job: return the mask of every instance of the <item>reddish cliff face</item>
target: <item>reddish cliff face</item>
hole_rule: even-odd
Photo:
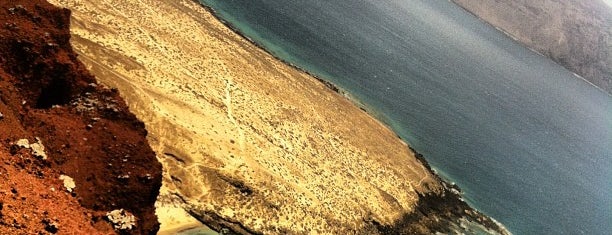
[[[117,92],[97,84],[95,79],[78,60],[69,43],[70,34],[69,30],[70,10],[56,8],[42,0],[10,0],[0,2],[0,141],[0,234],[51,232],[89,234],[96,232],[112,233],[113,229],[105,213],[117,209],[124,209],[136,216],[136,227],[130,230],[120,230],[126,233],[137,234],[154,234],[159,226],[154,211],[154,204],[161,182],[161,167],[145,138],[144,124],[135,118]],[[73,178],[76,186],[71,194],[59,178],[62,174]],[[23,139],[27,139],[31,146],[23,146]]]

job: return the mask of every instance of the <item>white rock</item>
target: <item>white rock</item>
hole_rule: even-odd
[[[66,188],[68,192],[73,192],[73,190],[76,186],[75,181],[71,177],[64,175],[60,175],[59,179],[62,180],[63,180],[63,184],[65,188]]]
[[[107,213],[106,215],[109,220],[114,226],[115,229],[124,230],[129,230],[136,226],[136,217],[129,212],[122,209],[118,209]]]
[[[28,139],[20,139],[14,144],[16,145],[23,148],[28,148],[29,150],[30,146]]]
[[[48,159],[47,158],[47,156],[44,150],[45,150],[45,147],[43,146],[41,141],[37,137],[38,143],[34,143],[30,145],[31,150],[32,148],[32,153],[34,156],[42,158],[44,160]]]
[[[31,149],[34,156],[39,157],[46,161],[47,157],[47,156],[45,152],[45,148],[41,141],[37,136],[36,139],[37,143],[34,143],[30,144],[28,140],[29,139],[20,139],[14,144],[22,148]]]

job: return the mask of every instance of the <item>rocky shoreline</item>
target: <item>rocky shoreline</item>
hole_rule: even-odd
[[[0,186],[0,234],[37,234],[48,233],[71,234],[154,234],[159,229],[154,206],[161,182],[161,167],[147,141],[144,125],[129,110],[117,90],[99,85],[95,79],[78,59],[70,44],[70,10],[57,8],[43,0],[0,2],[0,62],[0,132],[2,139],[0,150],[2,180],[6,182]]]
[[[443,185],[443,192],[438,194],[420,194],[417,208],[413,213],[405,215],[395,226],[389,227],[382,227],[383,231],[392,231],[388,234],[415,234],[419,230],[410,229],[408,230],[404,228],[420,227],[419,221],[426,221],[428,231],[433,233],[438,232],[449,234],[457,231],[453,230],[457,225],[463,229],[466,229],[456,222],[463,219],[480,224],[489,232],[493,234],[511,234],[502,224],[473,208],[468,205],[462,197],[462,191],[457,185],[447,182],[438,175],[431,167],[423,155],[419,153],[410,146],[410,150],[414,152],[416,157]],[[406,224],[411,224],[415,226],[406,226]]]

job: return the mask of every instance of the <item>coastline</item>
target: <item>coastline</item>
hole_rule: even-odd
[[[503,27],[510,27],[499,22],[495,23],[493,22],[497,20],[493,17],[481,16],[476,9],[470,9],[467,4],[462,4],[460,0],[451,0],[452,3],[485,24],[495,29],[506,36],[512,39],[516,43],[529,50],[537,54],[550,60],[574,74],[576,78],[585,82],[612,97],[612,87],[607,88],[607,89],[594,83],[603,81],[596,81],[600,78],[592,77],[587,78],[576,69],[572,69],[571,66],[578,66],[567,62],[565,64],[560,59],[553,56],[554,51],[555,50],[542,45],[538,45],[538,42],[528,36],[524,36],[521,39]],[[516,29],[514,31],[521,33],[527,32],[527,29],[520,31]],[[489,7],[498,7],[493,4],[489,4]],[[578,51],[585,50],[582,48],[578,49]],[[605,76],[601,78],[605,81]],[[585,64],[592,63],[587,61]],[[538,22],[542,24],[547,22]],[[576,23],[578,27],[582,26]],[[521,25],[518,22],[517,25]]]
[[[86,31],[97,22],[88,22],[87,14],[79,13],[75,18],[77,35],[74,42],[81,56],[96,75],[102,78],[103,82],[119,88],[133,111],[145,122],[150,133],[149,141],[164,165],[164,183],[167,191],[162,191],[163,196],[178,194],[183,196],[175,206],[182,207],[197,218],[210,217],[212,221],[225,221],[247,227],[255,227],[259,230],[279,233],[291,231],[331,232],[341,226],[359,228],[363,224],[380,233],[391,233],[405,227],[405,223],[389,224],[399,218],[406,218],[404,222],[416,219],[410,213],[420,213],[413,203],[427,198],[426,191],[434,192],[438,195],[451,195],[450,190],[438,179],[433,179],[432,170],[412,159],[414,155],[389,127],[365,112],[364,108],[358,108],[356,100],[349,100],[346,93],[314,76],[301,76],[308,73],[298,68],[298,73],[284,68],[276,62],[268,60],[267,55],[251,49],[249,45],[238,44],[248,49],[250,54],[264,57],[259,59],[271,64],[268,68],[281,71],[280,75],[290,80],[299,81],[299,86],[306,86],[306,91],[325,97],[319,106],[303,106],[302,102],[281,109],[262,107],[267,112],[256,115],[276,114],[280,113],[288,116],[279,118],[263,116],[264,125],[259,124],[259,120],[251,120],[245,113],[254,111],[246,108],[253,103],[240,103],[253,95],[242,90],[256,88],[248,92],[262,92],[255,98],[265,101],[271,96],[284,102],[298,102],[281,93],[271,94],[274,90],[266,90],[264,85],[254,86],[238,76],[226,78],[224,73],[213,73],[214,78],[221,77],[221,81],[209,80],[215,87],[208,88],[205,84],[196,84],[197,80],[159,76],[166,81],[185,83],[160,88],[149,85],[160,83],[161,80],[146,80],[156,77],[139,68],[157,64],[132,49],[124,42],[107,39],[103,37],[114,37],[119,33],[95,32],[104,35],[93,37]],[[335,160],[327,157],[340,155],[355,158],[330,167],[324,166],[310,167],[314,172],[306,172],[298,168],[292,168],[289,174],[272,166],[286,164],[284,159],[273,159],[277,155],[287,158],[292,145],[300,146],[302,142],[293,140],[302,133],[314,140],[307,140],[325,146],[333,144],[334,148],[318,152],[319,148],[301,145],[316,150],[310,153],[324,156],[325,161]],[[316,187],[325,186],[322,192],[300,185],[282,181],[286,178],[296,178],[293,174],[320,174],[319,169],[325,173],[353,171],[366,175],[363,183],[352,179],[354,186],[367,188],[354,191],[342,183],[360,174],[352,174],[346,177],[323,182]],[[353,196],[351,192],[380,192],[380,195],[369,193],[362,195],[369,202],[378,202],[368,208],[361,208],[363,203],[340,205],[333,204],[339,198],[327,198],[338,194],[332,187],[338,187],[343,196]],[[202,106],[215,110],[205,114],[213,118],[205,119],[180,119],[186,117],[172,116],[176,112],[200,114],[205,111],[179,107],[188,103],[192,106],[200,105],[203,100],[211,104]],[[455,216],[463,214],[456,206],[461,200],[456,196],[454,201],[435,197],[421,209],[425,211],[433,205],[442,205],[456,211]],[[287,127],[278,126],[277,121],[288,122],[287,118],[299,120],[285,132],[292,134],[278,133],[276,129]],[[318,205],[330,207],[329,211],[317,212],[317,207],[301,206],[301,200],[312,200]],[[208,151],[209,147],[197,149],[194,143],[228,149],[230,154]],[[192,124],[203,123],[216,125],[213,130],[182,126],[186,122]],[[268,149],[254,149],[260,152],[249,150],[250,143],[261,143],[256,141],[264,141]],[[273,217],[277,210],[291,210],[286,220]],[[347,113],[350,120],[343,123],[328,118]],[[252,214],[257,212],[262,220],[277,223],[261,225],[249,219],[258,216]],[[324,122],[302,125],[301,121],[320,116]],[[265,152],[261,155],[271,159],[250,159],[248,154]],[[271,177],[282,182],[283,186],[267,185]],[[254,205],[257,211],[240,211],[245,204]],[[315,126],[318,136],[309,136],[313,131],[309,129],[299,129],[309,125]],[[275,203],[287,199],[295,204],[289,207]],[[357,130],[351,127],[355,123],[363,123],[363,129]],[[255,168],[268,163],[272,161],[271,167],[262,170]],[[314,77],[319,84],[299,80]],[[345,222],[335,221],[339,217],[356,219]],[[306,196],[285,194],[294,192],[314,195]],[[389,163],[396,163],[404,167],[392,168]],[[289,94],[302,90],[290,87]],[[319,197],[333,202],[316,202]],[[318,113],[303,113],[311,109],[316,109]],[[353,136],[369,136],[371,140],[358,138]],[[258,170],[255,180],[250,170]],[[183,96],[170,96],[165,93],[178,93]],[[254,167],[247,172],[240,169],[246,167]],[[244,150],[233,152],[237,145]],[[198,70],[186,70],[185,74],[193,73]],[[120,10],[129,9],[124,6],[116,6]],[[299,214],[300,210],[310,213],[305,215]],[[347,211],[358,215],[343,215]],[[371,172],[373,170],[384,170],[383,173]],[[111,47],[115,42],[122,47]],[[326,227],[316,228],[322,222]],[[331,127],[339,129],[329,133]],[[141,32],[148,29],[132,29]],[[285,85],[290,81],[278,81]],[[218,229],[229,226],[221,224]],[[160,39],[150,36],[156,42]],[[246,61],[251,64],[260,61]],[[311,182],[313,178],[303,177]],[[295,70],[296,65],[288,65]],[[281,187],[293,187],[288,190]],[[252,74],[245,74],[249,79]],[[259,104],[272,105],[268,102]],[[215,135],[216,130],[222,133]],[[360,130],[364,133],[353,133]],[[207,158],[199,159],[200,155]],[[365,164],[365,168],[358,167]],[[373,159],[377,161],[369,163]]]
[[[452,195],[431,200],[435,203],[440,203],[444,201],[450,202],[456,206],[461,207],[463,211],[472,210],[472,212],[462,214],[462,216],[468,215],[479,222],[484,223],[486,229],[490,229],[501,234],[512,234],[505,226],[490,216],[486,215],[467,204],[461,195],[462,191],[460,187],[455,184],[444,179],[432,168],[425,157],[412,147],[396,133],[396,135],[414,154],[418,161],[426,167],[430,173],[436,177],[438,181],[442,183],[444,191],[443,195]],[[270,52],[262,45],[240,31],[236,26],[222,18],[216,10],[209,6],[197,0],[191,0],[200,5],[213,15],[216,19],[244,39],[260,49],[268,53],[268,54],[284,64],[311,76],[331,90],[343,96],[370,116],[374,118],[388,129],[392,130],[391,126],[381,120],[374,114],[370,112],[364,104],[350,95],[350,93],[340,88],[331,82],[310,72],[303,68],[282,58],[281,58]],[[545,56],[522,43],[503,30],[491,25],[517,42],[522,44],[527,48],[543,56]],[[420,195],[421,200],[431,201],[428,197],[432,197],[432,195]],[[392,234],[399,231],[388,228],[381,228],[383,231],[388,229],[392,230],[387,234]],[[590,84],[605,92],[604,90],[596,86],[585,79],[580,77]],[[473,14],[463,7],[462,8],[472,14]],[[479,18],[482,22],[488,23]]]
[[[235,26],[230,22],[223,19],[215,9],[202,3],[197,0],[191,0],[195,3],[201,6],[214,16],[216,20],[220,22],[232,31],[250,43],[268,54],[284,64],[293,68],[314,78],[333,91],[339,94],[345,96],[349,94],[338,87],[334,84],[302,68],[297,65],[275,55],[267,50],[264,46],[257,42],[252,39],[243,33]],[[351,100],[357,105],[361,105],[362,104],[355,100]]]

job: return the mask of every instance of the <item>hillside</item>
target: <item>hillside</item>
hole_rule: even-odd
[[[518,41],[548,57],[573,72],[580,75],[593,84],[612,94],[612,9],[600,0],[571,0],[567,1],[545,0],[541,1],[519,0],[508,1],[490,0],[452,0],[457,4],[486,22],[507,33]]]

